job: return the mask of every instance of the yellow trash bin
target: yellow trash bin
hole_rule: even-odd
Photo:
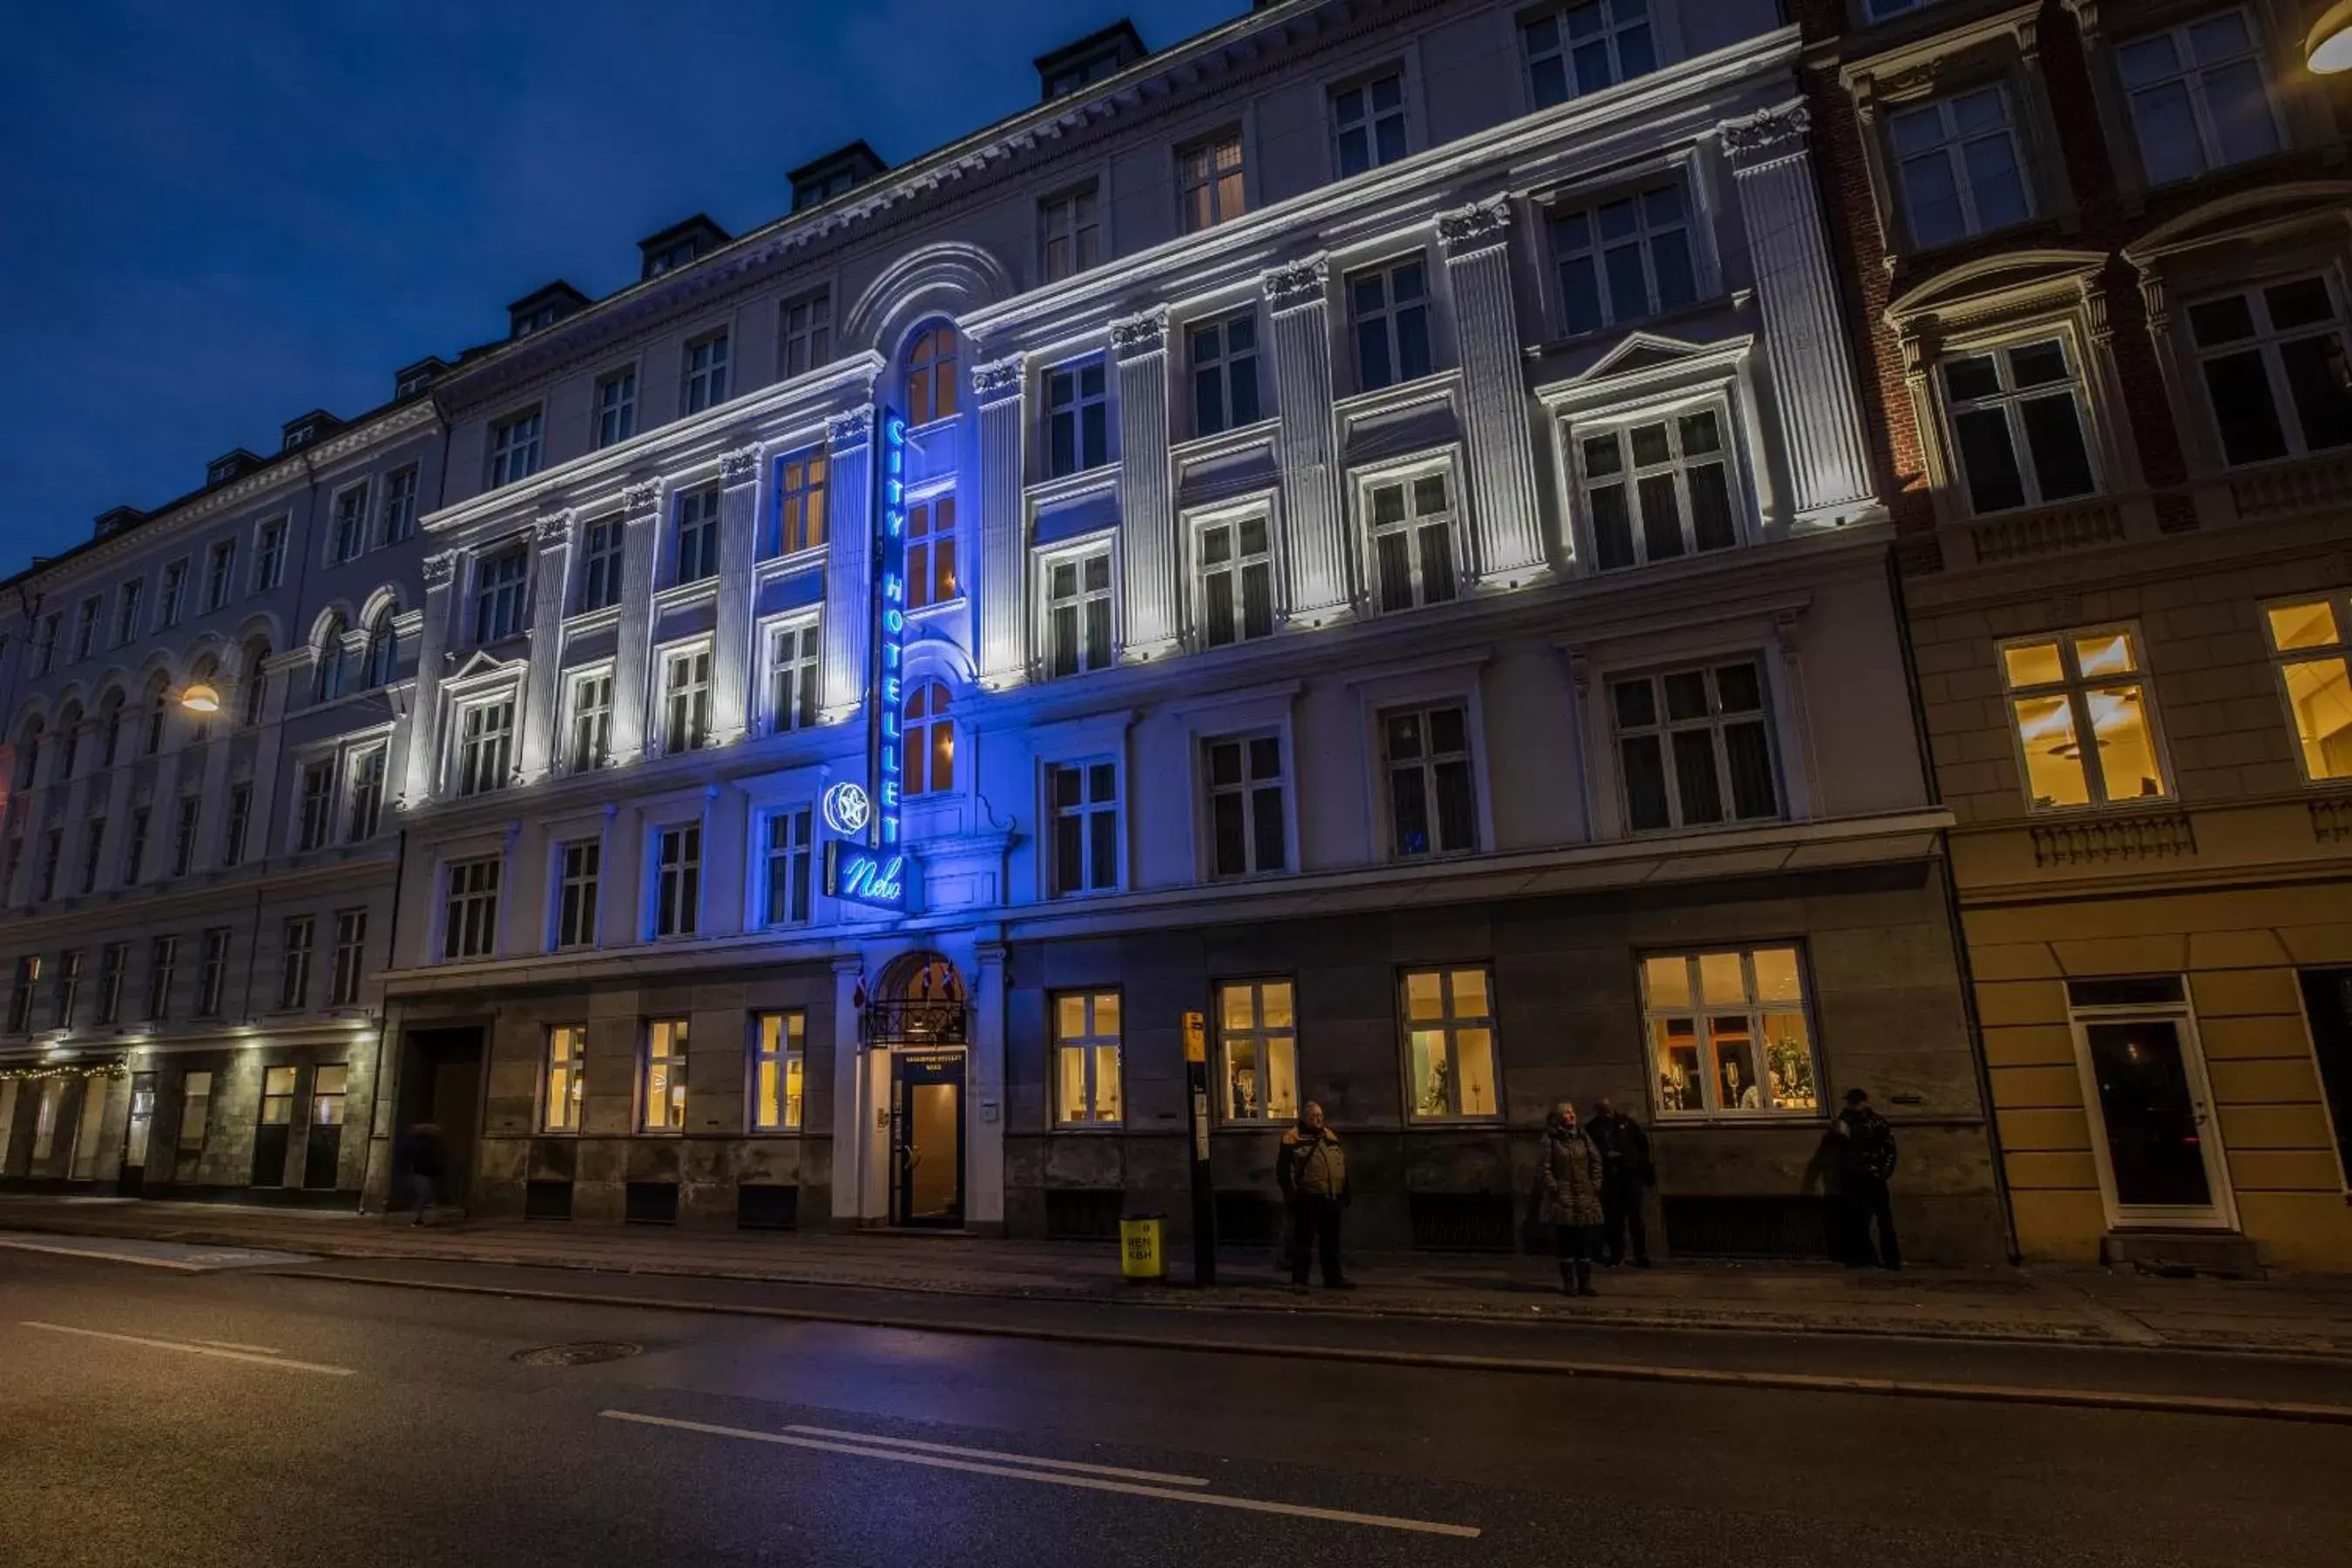
[[[1121,1219],[1120,1227],[1122,1274],[1129,1280],[1165,1280],[1166,1262],[1164,1247],[1165,1217],[1157,1214]]]

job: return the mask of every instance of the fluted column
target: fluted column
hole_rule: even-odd
[[[655,565],[662,502],[662,486],[658,480],[630,485],[623,490],[623,578],[615,642],[614,707],[610,755],[617,764],[641,761],[646,750],[650,679],[649,671]]]
[[[1262,280],[1269,309],[1278,416],[1288,616],[1294,623],[1318,624],[1350,614],[1352,593],[1345,517],[1332,460],[1332,382],[1326,258],[1319,255],[1266,272]]]
[[[760,449],[756,444],[722,454],[720,468],[721,500],[719,552],[719,595],[715,617],[711,732],[711,744],[729,745],[746,735],[749,726],[750,668],[755,657],[751,646],[753,566],[757,550],[756,528]]]
[[[832,724],[858,713],[865,698],[871,591],[867,570],[872,549],[872,449],[876,408],[870,404],[833,418],[828,425],[828,491],[826,584],[823,623],[822,721]]]
[[[976,368],[972,379],[979,428],[980,578],[977,598],[980,680],[983,686],[994,690],[1021,684],[1027,676],[1026,584],[1026,532],[1024,446],[1025,419],[1024,356],[1016,354]]]
[[[409,725],[410,736],[403,803],[415,807],[429,802],[434,793],[439,748],[438,684],[443,674],[454,613],[454,583],[464,552],[452,549],[427,555],[421,563],[425,595],[419,653],[414,682]],[[257,816],[257,823],[266,828],[268,819]]]
[[[1122,658],[1136,660],[1159,658],[1176,649],[1179,630],[1176,536],[1171,467],[1166,310],[1159,309],[1112,323],[1111,337],[1118,380],[1120,438],[1120,522],[1123,605]]]
[[[525,679],[521,717],[519,777],[525,784],[545,777],[552,760],[557,716],[557,683],[562,661],[572,514],[566,510],[541,515],[535,527],[536,552],[533,563],[529,663]]]
[[[1735,177],[1762,315],[1765,342],[1800,519],[1876,505],[1808,142],[1809,110],[1794,101],[1717,127]]]
[[[1509,262],[1510,198],[1503,195],[1441,216],[1437,224],[1454,304],[1466,405],[1469,511],[1473,525],[1472,574],[1475,580],[1493,585],[1522,584],[1549,567],[1537,496],[1522,348]]]

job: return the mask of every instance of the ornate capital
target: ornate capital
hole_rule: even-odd
[[[423,580],[427,588],[447,584],[453,578],[459,553],[455,548],[429,554],[420,563]]]
[[[1268,270],[1261,276],[1262,287],[1271,308],[1276,310],[1293,309],[1323,302],[1328,280],[1328,258],[1319,254]]]
[[[621,509],[625,517],[635,518],[653,513],[658,510],[661,487],[658,479],[626,485],[622,491]]]
[[[761,448],[757,442],[722,454],[720,459],[720,481],[723,486],[733,486],[751,482],[757,476]]]
[[[1110,331],[1112,347],[1116,355],[1122,359],[1139,357],[1164,350],[1168,325],[1168,312],[1164,307],[1155,307],[1134,316],[1112,321]]]
[[[551,549],[563,545],[569,542],[573,515],[569,510],[560,510],[542,514],[536,521],[534,531],[536,541],[542,549]]]
[[[1717,131],[1736,174],[1747,174],[1803,155],[1807,152],[1810,125],[1810,110],[1801,100],[1721,123]]]
[[[1025,367],[1025,355],[1017,353],[995,361],[976,365],[971,372],[971,384],[977,401],[984,405],[1018,395],[1023,388]]]
[[[847,412],[829,417],[826,426],[828,448],[836,457],[862,450],[870,446],[877,410],[871,403]]]
[[[1509,197],[1505,194],[1440,215],[1436,224],[1441,245],[1449,259],[1467,257],[1506,245],[1511,215]]]

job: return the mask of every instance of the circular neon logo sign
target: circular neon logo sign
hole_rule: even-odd
[[[824,820],[835,834],[845,837],[856,837],[864,834],[872,818],[872,804],[866,790],[856,783],[844,782],[830,786],[822,797],[822,810]]]

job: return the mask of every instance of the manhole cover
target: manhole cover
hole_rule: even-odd
[[[640,1354],[643,1347],[632,1343],[614,1342],[590,1342],[537,1348],[516,1352],[511,1359],[523,1365],[566,1367],[622,1360]]]

